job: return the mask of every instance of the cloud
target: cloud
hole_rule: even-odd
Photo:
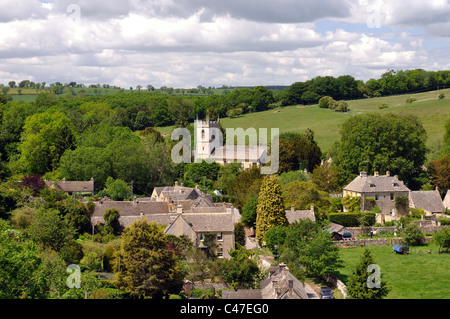
[[[427,69],[448,65],[445,40],[449,35],[448,3],[444,0],[425,3],[418,1],[355,0],[337,1],[326,0],[306,1],[284,0],[280,1],[254,0],[239,1],[161,0],[88,1],[58,0],[47,2],[25,0],[18,2],[0,0],[0,83],[24,79],[51,82],[106,83],[126,87],[151,84],[157,86],[184,87],[234,85],[288,85],[296,81],[303,81],[319,75],[337,76],[347,74],[366,80],[380,75],[388,69],[413,68],[419,67]],[[380,28],[369,28],[366,23],[377,15],[381,24]],[[435,49],[427,48],[431,40],[439,44]]]

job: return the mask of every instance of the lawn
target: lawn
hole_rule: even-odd
[[[437,247],[433,245],[428,245],[412,247],[408,255],[400,255],[394,253],[390,245],[384,246],[369,246],[375,263],[380,266],[382,277],[387,283],[390,289],[387,299],[450,299],[450,254],[437,255]],[[339,277],[345,284],[359,260],[364,248],[359,247],[355,248],[340,248],[340,253],[345,265],[340,271],[341,275]],[[424,254],[418,254],[419,249]],[[426,251],[431,249],[431,255]]]

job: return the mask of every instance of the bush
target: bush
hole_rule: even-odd
[[[390,107],[386,104],[388,103],[383,103],[377,108],[381,109],[385,109]]]
[[[358,227],[360,223],[359,218],[360,214],[358,213],[330,213],[332,214],[328,214],[328,219],[333,223],[334,223],[347,227]]]
[[[450,219],[441,219],[439,220],[442,226],[446,225],[450,225]]]
[[[444,93],[440,93],[438,96],[439,101],[440,100],[445,99],[445,94]]]
[[[318,105],[321,108],[330,108],[330,105],[334,102],[335,102],[333,98],[329,96],[325,96],[321,98],[320,99]]]
[[[402,238],[403,236],[403,242],[407,244],[415,245],[419,245],[423,244],[424,236],[424,235],[421,231],[418,225],[414,223],[409,223],[402,229],[401,234]]]
[[[414,97],[409,97],[408,99],[407,97],[406,103],[410,104],[416,101],[417,99]]]

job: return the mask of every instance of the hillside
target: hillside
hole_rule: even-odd
[[[446,121],[450,120],[450,89],[402,95],[354,100],[347,101],[350,109],[349,113],[341,113],[326,109],[322,109],[315,105],[301,105],[284,107],[256,113],[245,114],[237,118],[221,118],[222,127],[241,128],[246,129],[250,127],[259,128],[279,128],[280,132],[287,131],[303,131],[307,128],[313,129],[315,133],[315,139],[324,153],[329,151],[334,142],[340,138],[339,132],[340,126],[346,119],[353,115],[369,112],[390,112],[406,114],[413,114],[419,117],[428,133],[428,140],[427,144],[430,149],[429,159],[440,152]],[[173,131],[171,127],[157,128],[162,132],[169,133]],[[406,99],[411,96],[418,99],[411,104],[406,103]],[[443,92],[447,98],[438,101],[438,95]],[[381,110],[377,107],[385,102],[389,107]]]

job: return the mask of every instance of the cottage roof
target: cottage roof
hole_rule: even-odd
[[[409,192],[409,190],[403,182],[399,180],[397,176],[383,175],[368,176],[362,173],[361,174],[354,179],[354,180],[344,187],[344,190],[356,192],[361,193],[368,193],[391,192]]]
[[[94,182],[93,180],[87,181],[66,181],[65,179],[62,181],[45,181],[46,185],[49,187],[56,187],[60,189],[65,192],[94,192]]]
[[[309,210],[294,210],[290,209],[292,210],[285,210],[286,214],[286,217],[289,223],[290,224],[300,220],[301,219],[308,219],[312,221],[315,221],[315,215],[313,211]]]
[[[272,267],[269,271],[270,275],[260,283],[262,296],[263,299],[308,299],[308,296],[306,292],[305,288],[301,282],[294,276],[289,272],[289,268],[285,264],[281,264],[276,267]]]
[[[412,207],[420,209],[433,213],[442,213],[445,208],[442,200],[438,191],[434,190],[435,191],[411,191],[410,194],[411,203]]]
[[[214,212],[216,213],[200,213],[183,213],[180,217],[184,219],[189,226],[196,232],[230,232],[234,231],[234,223],[232,214],[228,212],[222,213]]]
[[[146,201],[142,201],[142,202],[138,200],[134,201],[122,201],[102,200],[104,201],[94,202],[95,206],[93,217],[103,217],[103,215],[108,209],[113,208],[118,209],[121,217],[128,216],[140,216],[142,212],[143,215],[158,214],[168,214],[170,210],[168,202]]]

